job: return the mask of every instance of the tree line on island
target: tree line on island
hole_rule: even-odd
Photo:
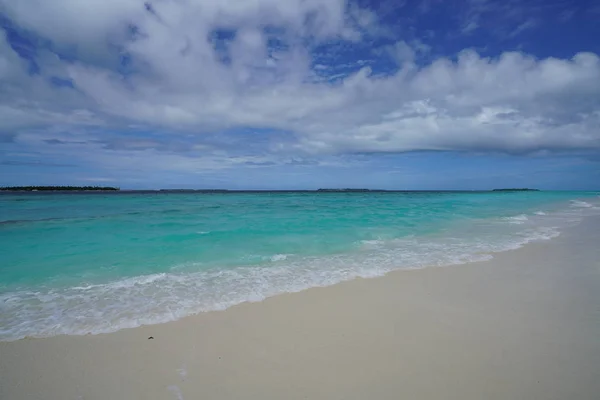
[[[7,187],[0,187],[0,191],[30,192],[45,191],[47,192],[54,191],[78,192],[83,191],[120,191],[120,187],[100,186],[11,186]],[[358,192],[406,192],[402,190],[384,190],[357,188],[322,188],[315,190],[282,190],[279,192],[317,192],[326,193],[331,192],[335,193]],[[255,192],[272,192],[268,190],[238,190],[216,189],[161,189],[157,192],[177,193],[211,193],[246,192],[250,193]],[[510,192],[533,191],[539,191],[539,189],[521,188],[502,188],[491,190],[494,192]],[[136,191],[125,191],[128,192],[138,192]],[[147,191],[150,192],[155,192],[157,191]]]
[[[494,189],[491,191],[498,192],[511,192],[530,191],[540,191],[539,189],[523,188],[503,188],[501,189]]]
[[[117,191],[121,189],[117,187],[101,186],[12,186],[10,187],[0,187],[0,191]]]

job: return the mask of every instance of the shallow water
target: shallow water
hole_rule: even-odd
[[[593,192],[392,192],[386,193],[252,193],[202,194],[171,193],[141,194],[0,194],[0,340],[12,340],[27,336],[97,333],[177,319],[197,312],[222,309],[246,301],[258,301],[275,294],[329,285],[356,277],[378,276],[395,269],[449,265],[490,258],[492,253],[519,247],[531,241],[550,239],[560,234],[562,228],[576,223],[586,216],[600,213],[600,198]]]

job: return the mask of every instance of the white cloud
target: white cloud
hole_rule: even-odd
[[[334,84],[315,78],[308,42],[322,43],[331,40],[360,40],[361,32],[378,30],[376,15],[366,10],[346,6],[342,0],[310,1],[247,0],[243,1],[154,1],[149,11],[140,0],[98,1],[57,0],[50,2],[0,0],[0,9],[17,24],[52,42],[54,49],[75,49],[78,61],[67,62],[44,50],[37,59],[40,75],[28,75],[27,64],[9,46],[4,36],[0,36],[0,130],[18,132],[33,128],[98,126],[125,131],[131,124],[170,132],[205,135],[226,129],[244,127],[281,129],[292,134],[295,140],[271,146],[264,151],[323,153],[424,150],[496,150],[514,152],[600,148],[600,59],[593,53],[581,53],[570,59],[539,59],[517,52],[507,52],[496,58],[484,58],[472,50],[463,51],[455,61],[442,58],[422,67],[414,63],[415,54],[430,50],[420,42],[400,41],[392,49],[401,69],[389,76],[373,76],[368,66]],[[209,36],[216,29],[234,29],[237,35],[225,45],[231,62],[224,63]],[[286,49],[270,51],[264,26],[279,27]],[[52,76],[71,79],[76,89],[53,87],[48,80]],[[117,60],[126,53],[131,60],[126,75],[118,71]],[[164,161],[192,169],[196,162],[186,159]],[[327,70],[327,64],[316,69]]]
[[[401,65],[405,63],[410,63],[414,62],[416,54],[415,50],[404,41],[403,40],[398,42],[394,45],[388,47],[388,50],[393,59],[397,62],[398,65]]]

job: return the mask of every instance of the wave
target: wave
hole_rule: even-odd
[[[145,285],[153,283],[158,281],[166,277],[166,273],[159,273],[157,274],[145,275],[134,277],[124,279],[116,281],[110,284],[113,289],[130,289],[136,286]],[[91,284],[84,286],[78,286],[72,287],[73,290],[80,291],[86,291],[95,289],[101,287],[106,286],[102,284]]]
[[[380,239],[371,239],[369,240],[361,240],[361,242],[360,243],[366,247],[371,246],[378,246],[384,243],[385,243],[385,241]]]
[[[276,254],[270,257],[269,256],[270,261],[274,262],[286,260],[288,257],[288,255],[286,254]]]
[[[68,334],[106,333],[128,328],[171,321],[202,312],[221,310],[245,302],[257,302],[278,294],[301,291],[313,287],[327,286],[356,278],[370,278],[384,275],[392,270],[454,265],[489,260],[494,252],[519,248],[529,242],[550,239],[559,235],[558,229],[551,227],[540,227],[498,236],[466,235],[462,238],[450,237],[408,237],[399,239],[370,241],[367,247],[352,253],[315,257],[290,257],[284,254],[276,254],[271,257],[272,264],[193,272],[178,272],[177,267],[168,272],[127,278],[105,283],[59,288],[37,288],[33,290],[20,290],[0,294],[0,340],[14,340],[26,337],[43,337]]]
[[[547,215],[547,213],[543,211],[537,211],[533,213],[536,215],[541,216]]]
[[[571,200],[570,202],[572,207],[583,208],[590,208],[594,207],[593,205],[588,202],[579,200]]]
[[[524,214],[514,216],[501,218],[504,220],[510,222],[508,223],[517,224],[522,224],[529,220],[529,218]]]

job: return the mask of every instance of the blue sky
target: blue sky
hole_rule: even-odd
[[[0,0],[0,185],[43,184],[93,184],[137,188],[309,189],[323,187],[359,187],[397,189],[480,189],[520,186],[554,189],[596,189],[600,188],[600,19],[600,5],[593,1],[452,1],[234,0],[51,0]]]

